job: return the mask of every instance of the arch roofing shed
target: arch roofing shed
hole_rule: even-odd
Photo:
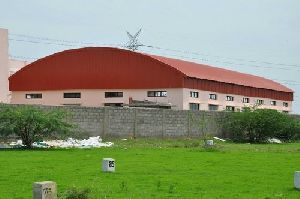
[[[167,88],[188,88],[214,91],[216,92],[238,94],[248,96],[264,97],[291,101],[293,97],[293,91],[285,86],[271,80],[256,76],[196,63],[175,59],[129,51],[122,49],[106,47],[86,47],[88,48],[73,49],[60,52],[40,59],[26,66],[9,78],[10,91],[31,91],[54,90],[77,89],[144,89]]]

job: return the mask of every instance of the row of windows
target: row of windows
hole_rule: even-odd
[[[167,97],[167,91],[148,91],[147,94],[148,97]],[[123,92],[105,92],[105,98],[119,98],[123,97]],[[81,93],[77,92],[73,92],[75,93],[63,93],[63,97],[66,98],[81,98]],[[27,99],[35,99],[42,98],[42,94],[40,93],[33,93],[29,94],[26,94],[25,97]]]
[[[167,97],[167,91],[148,91],[147,94],[148,97]],[[119,98],[123,97],[123,92],[105,92],[105,98]],[[81,93],[77,92],[72,92],[74,93],[64,93],[63,96],[65,98],[81,98]],[[27,99],[37,99],[42,98],[42,94],[40,93],[34,93],[30,94],[26,94],[25,97]],[[191,97],[195,98],[199,98],[199,92],[197,92],[191,91],[190,94]],[[213,100],[217,100],[217,95],[215,94],[209,94],[209,99]],[[234,97],[232,96],[226,96],[226,101],[234,101]],[[243,103],[250,103],[250,98],[246,97],[243,98]],[[264,100],[258,99],[256,103],[259,105],[263,105],[264,104]],[[270,105],[274,106],[278,105],[276,101],[270,101]],[[288,103],[287,102],[283,102],[283,106],[286,107],[288,107]],[[190,110],[195,110],[193,109],[192,109]]]
[[[199,98],[199,92],[191,91],[190,92],[190,97],[195,98]],[[217,100],[217,94],[209,94],[209,99],[213,100]],[[234,97],[232,96],[227,95],[226,97],[226,101],[234,101]],[[246,97],[244,97],[242,101],[244,103],[250,103],[250,98]],[[262,105],[264,104],[264,100],[259,99],[255,102],[257,103],[255,104]],[[276,106],[277,104],[277,102],[275,101],[270,101],[270,105],[272,106]],[[286,107],[288,107],[288,103],[287,102],[283,102],[283,106]]]
[[[200,110],[200,104],[198,103],[190,103],[189,105],[189,109],[192,110]],[[219,107],[218,105],[208,104],[208,110],[213,111],[217,111]]]
[[[167,91],[148,91],[147,94],[148,97],[167,97]]]
[[[190,103],[189,105],[189,109],[192,110],[200,110],[200,104],[198,103]],[[218,105],[208,104],[208,110],[211,111],[216,111],[220,108],[219,107]],[[226,111],[230,111],[234,112],[236,110],[234,106],[226,106],[225,109]],[[288,111],[284,111],[282,112],[288,113]],[[243,111],[243,108],[242,109]]]
[[[42,94],[40,93],[33,93],[29,94],[25,94],[25,98],[28,99],[40,99],[42,98]],[[63,97],[66,98],[81,98],[81,93],[63,93]]]

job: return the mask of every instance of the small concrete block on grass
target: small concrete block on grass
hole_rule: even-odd
[[[102,163],[102,171],[105,172],[115,172],[115,160],[111,158],[103,158]]]
[[[294,187],[298,189],[300,189],[300,171],[295,171],[294,178]]]
[[[57,186],[55,182],[51,181],[45,181],[41,182],[35,182],[33,185],[33,199],[57,199]]]

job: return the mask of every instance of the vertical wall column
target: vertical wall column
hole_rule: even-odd
[[[8,60],[8,30],[6,29],[1,29],[0,27],[0,102],[8,103],[9,101],[9,92],[8,79],[9,75]]]

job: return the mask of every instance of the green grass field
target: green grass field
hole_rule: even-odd
[[[218,143],[214,149],[203,149],[201,140],[170,140],[141,139],[137,140],[114,140],[115,146],[111,148],[91,149],[35,150],[10,150],[0,151],[0,199],[27,199],[32,198],[32,182],[37,181],[44,181],[48,180],[57,181],[59,192],[63,192],[70,187],[84,188],[91,188],[90,198],[215,198],[291,198],[300,198],[300,191],[293,188],[293,175],[295,170],[300,170],[300,143],[285,144],[277,145],[273,144],[261,145]],[[116,159],[116,173],[101,173],[101,160],[105,157],[111,157]]]

